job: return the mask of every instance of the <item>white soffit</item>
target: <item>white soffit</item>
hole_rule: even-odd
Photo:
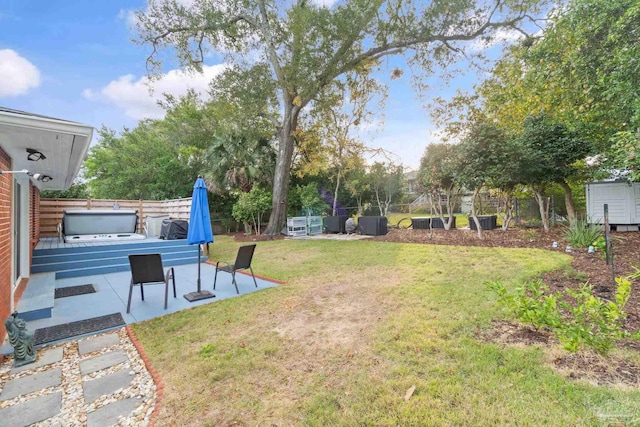
[[[13,163],[12,170],[19,170],[26,169],[33,173],[45,174],[51,176],[52,180],[48,182],[33,181],[41,190],[61,190],[69,188],[79,171],[90,144],[93,133],[93,127],[73,122],[7,109],[0,107],[0,145],[12,159]],[[27,156],[27,149],[33,149],[43,153],[46,158],[36,161],[28,161]]]

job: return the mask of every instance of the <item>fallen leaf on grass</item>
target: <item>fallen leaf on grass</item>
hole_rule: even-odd
[[[413,394],[416,388],[415,385],[412,385],[407,391],[404,397],[405,402],[409,400]]]

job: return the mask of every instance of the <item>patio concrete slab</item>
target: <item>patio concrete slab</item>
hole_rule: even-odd
[[[27,370],[32,370],[51,364],[61,361],[63,356],[63,348],[59,347],[60,348],[46,349],[46,348],[38,351],[38,359],[33,363],[19,367],[11,369],[10,374],[14,375]]]
[[[0,400],[9,400],[19,396],[27,394],[50,387],[60,385],[62,378],[61,370],[56,368],[15,379],[9,380],[5,385],[0,395]]]
[[[117,422],[119,417],[125,417],[139,405],[142,399],[134,398],[129,398],[127,399],[119,400],[108,404],[92,412],[88,413],[87,420],[87,427],[107,427],[111,426]]]
[[[198,263],[191,264],[175,266],[177,297],[169,296],[168,309],[164,311],[164,290],[162,286],[150,286],[145,289],[145,301],[141,301],[139,289],[134,289],[130,313],[125,313],[131,276],[129,272],[122,272],[91,276],[60,279],[56,280],[56,288],[89,284],[93,284],[98,292],[55,300],[51,318],[40,319],[27,322],[27,328],[31,330],[78,321],[119,312],[127,324],[138,322],[165,315],[174,312],[238,296],[231,280],[231,274],[219,272],[215,293],[216,297],[189,303],[183,295],[197,290]],[[240,296],[273,287],[279,284],[263,279],[257,278],[258,289],[254,285],[251,276],[236,274]],[[215,266],[205,263],[201,263],[201,289],[212,291]],[[14,351],[6,339],[0,350],[1,354],[9,354]]]
[[[78,350],[80,355],[84,355],[90,353],[115,345],[119,342],[119,338],[117,333],[112,333],[108,334],[102,335],[96,337],[88,338],[78,342]]]
[[[90,403],[102,396],[111,394],[120,389],[130,387],[133,377],[128,370],[121,370],[97,379],[86,381],[83,382],[84,399],[86,403]]]
[[[122,350],[116,350],[118,351],[113,351],[89,358],[80,362],[80,370],[82,375],[90,374],[99,370],[105,369],[127,361],[129,357]]]
[[[43,421],[56,415],[60,412],[62,403],[62,392],[56,392],[25,401],[0,410],[0,425],[4,427],[25,427],[37,422]]]

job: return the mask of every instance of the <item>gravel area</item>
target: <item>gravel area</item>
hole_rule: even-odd
[[[27,369],[16,374],[11,374],[13,357],[5,358],[0,365],[0,392],[8,381],[53,369],[60,369],[62,373],[61,385],[42,389],[4,401],[0,401],[0,409],[33,399],[35,397],[62,391],[62,408],[59,414],[33,425],[40,427],[57,426],[83,426],[87,424],[88,414],[110,403],[125,399],[140,399],[141,403],[125,418],[120,418],[116,426],[147,426],[157,400],[157,388],[140,355],[128,336],[125,327],[105,334],[117,334],[119,338],[118,342],[90,353],[80,355],[78,349],[80,339],[38,349],[39,354],[60,347],[64,348],[62,360],[34,369]],[[128,372],[132,379],[129,386],[101,396],[89,403],[85,403],[83,388],[84,382],[115,374],[121,371]],[[81,375],[80,362],[113,351],[122,351],[128,356],[125,361],[85,375]],[[90,339],[96,336],[92,336],[84,339]]]

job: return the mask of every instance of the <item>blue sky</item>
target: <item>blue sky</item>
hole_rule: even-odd
[[[208,64],[204,75],[193,76],[165,67],[166,77],[159,82],[154,95],[150,95],[143,79],[146,73],[145,62],[150,48],[134,44],[131,39],[134,35],[130,29],[132,10],[145,8],[147,0],[112,0],[108,1],[68,0],[0,0],[0,105],[7,107],[84,123],[98,128],[103,125],[119,131],[124,127],[134,127],[139,120],[146,117],[159,118],[163,113],[154,103],[163,91],[178,95],[185,93],[188,85],[205,93],[208,80],[221,68],[214,63]],[[360,137],[371,147],[381,147],[394,153],[397,160],[409,168],[416,168],[427,144],[437,140],[427,112],[411,87],[409,72],[401,79],[388,82],[390,89],[383,127],[374,134],[364,134]],[[432,88],[434,94],[450,94],[458,87],[469,88],[476,79],[473,75],[465,74],[452,81],[449,88],[436,84]],[[388,74],[386,70],[381,76],[384,80]],[[333,0],[315,0],[329,2]]]

